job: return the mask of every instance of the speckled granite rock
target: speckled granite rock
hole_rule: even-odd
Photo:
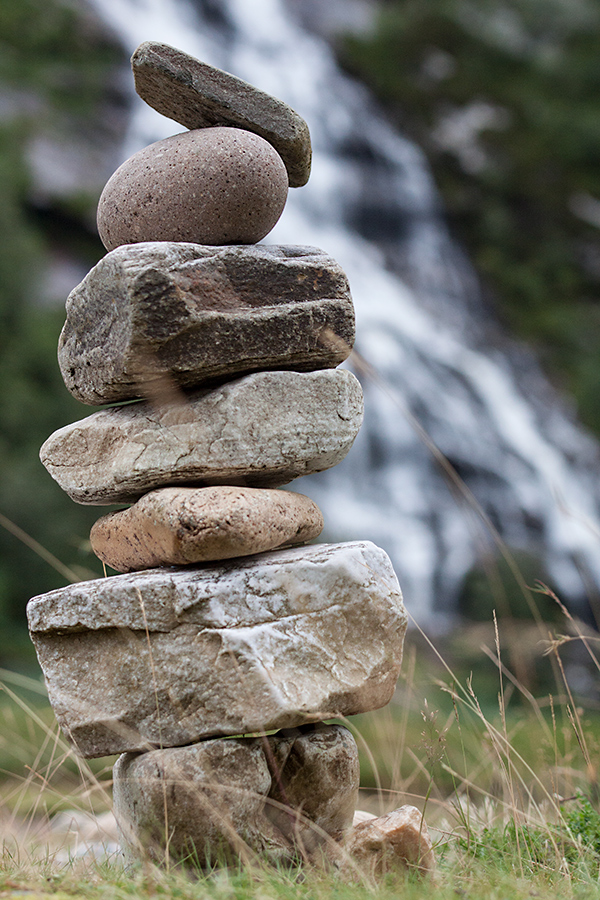
[[[311,147],[309,130],[305,121],[286,104],[236,77],[202,62],[170,46],[155,42],[145,42],[133,53],[132,62],[136,91],[143,100],[162,114],[191,129],[217,125],[236,126],[260,135],[274,146],[283,159],[288,172],[290,187],[303,186],[308,181],[311,164]]]
[[[181,387],[191,388],[213,380],[229,379],[254,370],[281,369],[312,370],[338,366],[348,355],[354,342],[354,310],[347,280],[340,266],[321,250],[305,247],[249,246],[213,247],[177,242],[154,242],[123,246],[111,252],[97,264],[67,299],[67,318],[60,337],[58,356],[63,379],[70,392],[84,403],[99,404],[148,396],[153,383],[168,378]]]
[[[187,241],[204,244],[256,243],[269,233],[281,215],[287,198],[288,183],[286,170],[281,158],[269,143],[259,136],[240,129],[216,127],[187,132],[169,137],[143,148],[123,163],[107,182],[99,201],[97,215],[98,232],[105,247],[111,250],[121,245],[147,241]]]
[[[359,773],[358,749],[350,732],[342,726],[319,723],[259,738],[214,739],[181,748],[157,750],[142,754],[121,755],[113,770],[115,811],[124,845],[130,857],[164,862],[167,855],[174,861],[194,857],[201,865],[243,859],[256,854],[273,862],[305,856],[325,843],[343,840],[350,828],[358,795]]]
[[[315,503],[303,495],[287,491],[225,486],[203,488],[165,488],[145,494],[136,504],[128,509],[111,513],[97,521],[92,528],[90,538],[94,553],[107,564],[118,571],[123,572],[165,565],[180,565],[233,558],[273,550],[283,546],[304,543],[318,536],[323,528],[323,517]]]
[[[397,580],[386,553],[367,541],[282,550],[212,567],[154,570],[78,583],[31,600],[28,606],[29,629],[45,676],[52,706],[65,733],[85,757],[192,743],[207,737],[237,735],[288,727],[371,710],[387,704],[393,692],[401,663],[406,617]]]
[[[51,475],[75,502],[96,505],[131,502],[149,491],[162,486],[226,484],[268,487],[280,486],[304,474],[321,471],[341,462],[351,446],[362,423],[362,391],[356,378],[346,370],[338,369],[310,373],[280,372],[255,373],[222,386],[158,408],[146,402],[101,411],[56,431],[41,447],[40,458]]]

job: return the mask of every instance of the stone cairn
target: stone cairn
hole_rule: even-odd
[[[380,871],[405,862],[429,870],[433,863],[431,844],[419,810],[406,806],[380,819],[358,812],[358,751],[349,729],[323,721],[382,708],[392,697],[401,661],[406,615],[396,577],[385,553],[368,541],[302,546],[323,530],[322,514],[308,497],[278,489],[299,476],[324,470],[344,459],[362,423],[362,389],[353,374],[337,367],[351,352],[355,319],[347,279],[338,264],[319,249],[293,246],[256,246],[281,216],[288,190],[309,180],[311,149],[307,124],[285,104],[164,44],[144,43],[131,58],[138,93],[149,105],[191,130],[152,144],[129,158],[110,179],[99,202],[98,228],[108,253],[70,294],[58,353],[66,388],[84,403],[111,406],[54,433],[41,448],[41,459],[52,477],[78,504],[133,504],[99,519],[91,531],[91,544],[99,558],[121,574],[76,584],[32,599],[27,607],[29,626],[56,716],[70,742],[84,758],[121,754],[114,767],[114,806],[126,853],[132,858],[194,860],[201,866],[257,857],[274,862],[318,859]]]

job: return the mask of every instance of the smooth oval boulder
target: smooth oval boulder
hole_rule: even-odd
[[[323,517],[315,503],[305,496],[287,491],[224,486],[202,488],[165,488],[148,493],[129,509],[108,514],[94,524],[90,536],[93,552],[116,571],[124,572],[164,565],[182,565],[240,557],[306,542],[318,536],[323,529]]]
[[[211,737],[253,734],[365,712],[384,706],[391,699],[400,669],[407,617],[397,579],[386,553],[369,542],[349,542],[280,550],[233,561],[195,567],[154,569],[81,582],[32,599],[26,607],[30,631],[47,684],[50,703],[67,737],[85,758],[187,744]]]
[[[363,399],[360,384],[350,371],[339,369],[307,373],[285,372],[258,372],[217,388],[163,403],[140,402],[103,410],[56,431],[41,447],[40,459],[50,474],[76,503],[99,505],[133,502],[152,489],[174,485],[203,486],[218,484],[258,487],[279,487],[302,475],[322,471],[339,463],[350,449],[363,420]]]
[[[258,855],[273,862],[305,858],[321,846],[343,841],[351,829],[359,788],[359,752],[351,732],[343,726],[318,723],[257,738],[214,739],[180,748],[161,749],[142,754],[126,753],[118,759],[113,771],[114,806],[123,848],[129,857],[154,860],[158,862],[186,860],[191,854],[202,867],[226,860],[233,863]]]
[[[144,148],[124,162],[108,181],[100,198],[97,215],[98,232],[105,247],[110,251],[121,245],[149,241],[178,241],[212,245],[256,243],[268,234],[279,219],[287,200],[288,183],[287,172],[280,156],[269,143],[259,136],[238,128],[217,127],[191,131],[169,137]]]

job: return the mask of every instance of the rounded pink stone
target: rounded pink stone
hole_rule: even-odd
[[[213,245],[258,242],[274,227],[284,208],[288,189],[288,177],[284,163],[273,146],[259,136],[238,128],[214,127],[185,132],[157,142],[143,149],[124,162],[108,181],[100,198],[97,218],[99,235],[108,251],[121,245],[149,241],[177,241]]]

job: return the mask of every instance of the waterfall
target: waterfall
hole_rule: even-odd
[[[599,456],[597,444],[575,424],[525,351],[510,344],[486,318],[475,275],[447,233],[435,188],[422,153],[389,125],[366,90],[340,72],[326,41],[302,28],[292,13],[303,0],[196,0],[93,0],[94,6],[131,52],[142,40],[160,40],[229,71],[286,101],[306,119],[311,130],[314,152],[312,177],[305,188],[291,190],[285,212],[265,242],[316,245],[338,260],[348,274],[357,312],[357,349],[368,367],[354,365],[365,390],[365,424],[346,461],[331,471],[296,482],[294,486],[320,503],[326,522],[325,539],[372,539],[391,555],[411,614],[421,623],[442,622],[451,614],[465,574],[493,542],[482,515],[511,548],[523,549],[539,558],[563,598],[576,604],[600,584],[600,521]],[[148,143],[183,129],[152,111],[139,100],[135,105],[123,158]],[[449,460],[465,486],[462,493],[450,484],[436,456],[436,447]]]

